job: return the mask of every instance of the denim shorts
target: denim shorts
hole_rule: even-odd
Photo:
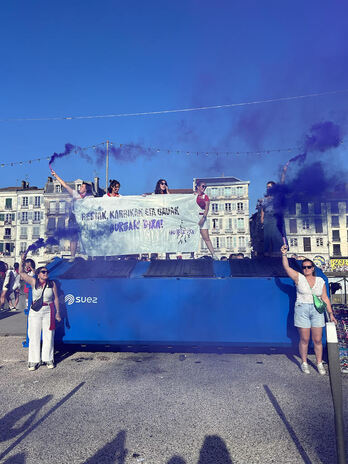
[[[294,321],[294,325],[299,328],[324,327],[325,325],[325,319],[324,314],[320,314],[315,308],[313,303],[295,303]]]

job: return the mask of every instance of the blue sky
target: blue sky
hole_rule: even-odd
[[[347,4],[340,1],[215,1],[89,1],[31,2],[14,0],[0,4],[1,88],[0,119],[56,117],[138,112],[234,103],[348,89]],[[312,98],[197,112],[121,118],[53,121],[14,121],[0,122],[1,144],[0,163],[29,160],[62,151],[66,142],[85,147],[108,139],[116,144],[138,144],[142,146],[193,152],[257,151],[301,145],[312,124],[329,120],[340,126],[343,140],[347,127],[348,93]],[[140,153],[131,161],[110,160],[109,177],[120,180],[122,194],[139,194],[153,189],[158,178],[166,178],[171,188],[191,187],[193,177],[231,175],[251,182],[251,212],[258,197],[262,196],[266,180],[277,179],[280,166],[296,153],[271,153],[264,155],[191,155],[164,152]],[[91,163],[73,155],[56,161],[54,168],[66,181],[78,178],[89,180],[96,174],[105,185],[105,168],[103,164]],[[26,177],[32,185],[43,186],[49,174],[47,162],[0,168],[0,187],[15,185]],[[345,161],[345,144],[321,156],[329,164],[339,165]]]

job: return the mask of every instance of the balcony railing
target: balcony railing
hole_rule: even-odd
[[[20,239],[22,240],[24,240],[28,239],[28,235],[26,234],[20,234]]]
[[[3,239],[11,239],[11,234],[5,234],[3,237]]]

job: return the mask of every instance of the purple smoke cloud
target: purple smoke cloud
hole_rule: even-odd
[[[138,157],[144,157],[148,158],[154,156],[156,150],[150,148],[146,148],[139,144],[129,143],[131,144],[123,144],[116,147],[113,144],[109,149],[109,156],[112,156],[116,161],[127,162],[135,161]],[[96,152],[98,157],[96,162],[99,164],[105,161],[106,155],[106,148],[97,147]]]

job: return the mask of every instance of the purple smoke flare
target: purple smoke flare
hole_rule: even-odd
[[[75,147],[75,146],[69,143],[66,143],[65,146],[65,151],[61,153],[54,153],[51,157],[50,161],[49,162],[49,166],[51,169],[51,166],[57,158],[60,158],[68,155],[76,148],[76,149],[79,147]]]
[[[60,242],[56,239],[52,237],[50,237],[46,240],[45,240],[42,238],[40,238],[33,243],[27,248],[26,253],[26,254],[30,251],[35,251],[39,249],[48,245],[58,245],[59,243]]]

